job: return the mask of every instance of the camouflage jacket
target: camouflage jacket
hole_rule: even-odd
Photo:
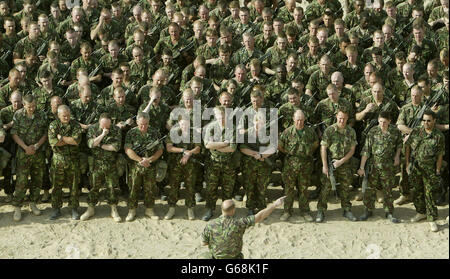
[[[370,130],[365,140],[364,145],[361,152],[361,156],[366,156],[372,158],[373,165],[378,169],[382,169],[386,167],[386,165],[393,165],[396,152],[399,148],[402,148],[403,143],[403,139],[401,134],[397,127],[393,125],[389,125],[387,132],[383,133],[380,127],[377,125]]]
[[[98,123],[96,123],[89,128],[87,134],[87,142],[88,146],[91,150],[91,152],[95,159],[107,163],[114,164],[116,161],[118,152],[112,151],[108,151],[101,148],[102,145],[107,144],[112,145],[116,150],[120,150],[121,148],[122,137],[120,129],[114,125],[111,125],[108,133],[102,140],[99,146],[93,148],[94,139],[101,135],[103,131],[100,127]]]
[[[64,95],[64,91],[58,87],[54,87],[52,91],[50,92],[46,91],[43,87],[37,87],[39,88],[35,88],[32,92],[32,94],[35,98],[37,107],[35,108],[38,110],[46,110],[50,108],[50,101],[52,96],[58,96],[62,97]]]
[[[295,126],[293,125],[283,131],[280,137],[279,145],[288,152],[288,156],[291,157],[292,156],[295,161],[312,161],[315,149],[313,149],[315,142],[318,146],[319,139],[313,128],[305,126],[302,130],[297,130]]]
[[[336,115],[341,108],[347,111],[349,116],[348,121],[352,120],[355,116],[354,114],[353,105],[349,103],[346,99],[339,97],[338,101],[337,103],[333,103],[330,98],[324,99],[318,103],[315,109],[313,114],[316,118],[314,122],[317,123],[324,122],[323,124],[326,128],[336,122]]]
[[[13,125],[10,131],[11,135],[16,135],[21,138],[26,145],[32,145],[38,143],[41,138],[47,133],[48,122],[45,113],[42,111],[36,110],[32,117],[30,119],[27,115],[26,110],[23,108],[18,110],[14,113],[13,120]],[[41,151],[44,149],[40,149],[37,151]],[[23,151],[22,149],[19,150]]]
[[[97,107],[94,101],[91,100],[88,104],[84,104],[81,100],[82,99],[79,99],[72,102],[71,101],[70,107],[72,115],[72,118],[78,122],[84,124],[89,124],[94,123],[97,118],[98,114],[97,111]]]
[[[411,154],[417,161],[420,166],[427,166],[435,168],[438,156],[440,155],[444,155],[445,151],[445,141],[444,136],[441,131],[436,128],[429,134],[426,132],[424,127],[416,127],[411,133],[408,139],[405,144],[411,147]]]
[[[50,123],[48,133],[48,140],[51,147],[53,151],[54,158],[61,158],[74,160],[78,160],[79,152],[79,146],[81,142],[83,132],[81,127],[78,122],[72,119],[66,124],[64,124],[58,119]],[[67,144],[62,146],[55,146],[59,141],[57,137],[58,134],[64,137],[72,137],[79,145],[71,145]]]
[[[235,131],[231,130],[232,131],[227,131],[226,126],[222,129],[220,125],[217,121],[213,121],[208,125],[206,129],[206,133],[204,141],[206,146],[210,142],[219,142],[228,141],[230,142],[229,147],[236,149],[237,147],[235,136]],[[226,153],[215,150],[209,149],[209,154],[212,161],[224,163],[233,161],[232,160],[234,152]]]
[[[255,224],[255,216],[251,215],[247,217],[239,218],[228,216],[222,216],[209,222],[202,233],[202,239],[204,243],[208,243],[210,252],[215,259],[229,259],[241,257],[241,253],[243,244],[243,236],[246,229]]]
[[[160,135],[158,131],[149,127],[146,133],[142,134],[138,127],[136,127],[128,131],[126,135],[125,141],[124,148],[129,148],[133,150],[138,156],[145,157],[150,157],[159,150],[163,149],[163,145],[160,141],[159,143]],[[132,161],[137,165],[138,165],[138,162]]]
[[[327,147],[331,154],[331,159],[340,160],[350,151],[352,147],[357,145],[356,136],[355,130],[348,125],[346,126],[344,130],[340,130],[337,125],[338,124],[333,124],[325,130],[320,145]]]
[[[418,111],[422,108],[423,104],[423,103],[417,106],[413,105],[413,103],[411,102],[407,104],[400,108],[400,111],[398,119],[396,123],[398,125],[405,125],[409,127],[410,128],[409,126],[411,122],[417,115]],[[421,124],[418,125],[421,126]]]
[[[392,123],[395,123],[399,114],[399,111],[396,104],[392,101],[385,97],[384,97],[380,105],[375,107],[372,111],[366,114],[366,116],[363,121],[364,121],[366,125],[365,126],[369,123],[374,120],[377,121],[379,113],[383,110],[389,112],[391,116]],[[376,105],[376,101],[374,100],[373,96],[370,96],[365,98],[361,101],[360,105],[357,110],[358,113],[364,110],[369,103],[372,103]]]

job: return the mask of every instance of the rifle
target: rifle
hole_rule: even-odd
[[[41,56],[43,51],[44,51],[46,46],[46,43],[45,40],[37,50],[36,54],[38,55],[36,56]]]
[[[16,152],[16,143],[13,141],[11,144],[11,170],[10,181],[10,185],[13,185],[13,175],[17,174],[16,173],[16,157],[17,159]]]
[[[94,120],[96,113],[95,109],[88,117],[86,120],[86,124],[88,125]]]
[[[6,60],[12,52],[11,50],[7,50],[1,57],[0,59]]]
[[[4,77],[4,79],[0,81],[0,86],[2,86],[8,82],[9,80],[7,76],[5,79]]]
[[[233,42],[236,38],[241,36],[248,31],[253,30],[253,26],[250,26],[246,28],[239,33],[235,34],[232,38],[232,40]]]
[[[365,165],[364,171],[364,175],[362,183],[362,192],[364,198],[365,194],[365,193],[368,187],[368,177],[371,172],[370,161],[369,163],[370,157],[368,157],[368,158]]]
[[[166,135],[150,144],[144,145],[139,145],[134,148],[133,149],[137,155],[142,157],[147,149],[151,149],[160,143],[163,139],[167,137],[167,135]]]
[[[194,40],[192,41],[185,46],[181,48],[180,49],[175,51],[173,54],[173,59],[177,59],[181,54],[182,53],[186,51],[188,51],[194,47]]]
[[[101,61],[91,73],[89,73],[89,78],[91,78],[95,76],[99,70],[102,65],[102,63]]]
[[[442,95],[444,91],[444,87],[442,87],[437,94],[436,94],[431,98],[424,102],[424,103],[420,110],[417,112],[416,117],[411,120],[409,124],[408,122],[408,127],[410,127],[412,129],[418,126],[422,122],[422,118],[425,111],[432,106],[432,105],[437,103],[439,99]]]
[[[333,160],[331,159],[331,155],[327,148],[327,154],[328,168],[328,172],[329,178],[331,185],[333,191],[334,191],[336,198],[338,198],[338,196],[336,186],[340,184],[336,182],[336,180],[334,174],[335,169],[333,164]]]
[[[99,53],[103,50],[103,47],[101,47],[97,49],[90,54],[92,55],[97,55]]]
[[[378,119],[376,118],[374,119],[372,119],[367,126],[363,131],[362,134],[363,138],[366,138],[370,130],[378,124]],[[381,108],[380,112],[385,111],[386,111],[390,104],[390,102],[388,102]]]
[[[64,73],[62,77],[58,80],[57,85],[61,85],[61,83],[62,81],[67,79],[69,75],[71,69],[72,68],[68,67],[67,71]]]

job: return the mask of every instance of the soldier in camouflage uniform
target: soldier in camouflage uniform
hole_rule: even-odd
[[[89,193],[88,202],[88,209],[79,219],[83,221],[88,219],[95,214],[94,207],[98,203],[99,191],[105,183],[108,190],[107,199],[108,203],[111,207],[111,217],[117,222],[121,222],[121,218],[117,211],[117,205],[118,201],[113,187],[118,186],[118,179],[117,172],[113,171],[116,166],[117,154],[120,151],[122,138],[120,129],[112,124],[111,120],[107,114],[101,114],[99,120],[99,122],[89,127],[87,134],[88,146],[91,150],[93,157],[93,170],[91,174],[92,178],[92,187]]]
[[[437,232],[438,228],[435,222],[438,216],[438,212],[435,203],[434,194],[439,188],[442,178],[441,173],[443,158],[445,151],[445,143],[444,135],[435,127],[436,121],[436,114],[428,109],[423,115],[422,121],[423,125],[412,130],[405,144],[406,148],[405,154],[407,171],[410,176],[410,182],[414,187],[414,203],[417,213],[415,217],[410,220],[413,222],[417,222],[426,218],[430,224],[432,232]]]
[[[297,110],[302,110],[303,114],[305,115],[306,121],[310,123],[314,109],[314,99],[308,95],[293,88],[289,88],[286,95],[288,102],[279,107],[278,113],[280,117],[283,116],[280,120],[280,129],[284,130],[288,128],[294,124],[293,120],[294,112]]]
[[[221,186],[222,188],[224,199],[231,199],[232,197],[235,180],[235,169],[232,163],[233,154],[236,150],[236,145],[235,140],[234,129],[230,129],[226,126],[225,109],[222,107],[217,107],[214,112],[216,120],[209,125],[208,126],[204,140],[205,146],[209,151],[208,166],[206,173],[207,188],[206,207],[207,211],[201,220],[207,221],[212,217],[216,206],[217,198],[218,200],[217,193],[218,187]]]
[[[62,97],[64,94],[63,90],[58,87],[54,86],[52,82],[53,76],[49,71],[45,70],[40,74],[40,82],[41,86],[33,90],[32,94],[35,98],[36,103],[37,107],[37,110],[42,111],[46,110],[50,108],[50,98],[53,96],[57,96]]]
[[[168,198],[169,210],[164,218],[167,220],[172,219],[175,213],[175,207],[179,197],[179,192],[180,184],[183,180],[187,193],[185,203],[187,207],[189,220],[194,220],[195,216],[194,211],[195,201],[196,165],[198,162],[195,155],[199,154],[201,150],[201,143],[194,143],[194,136],[193,130],[190,130],[190,119],[180,119],[177,125],[172,128],[170,135],[166,140],[166,147],[168,154],[168,165],[171,166],[170,173],[169,183],[171,187]],[[175,137],[171,138],[173,134]]]
[[[335,123],[336,119],[335,116],[340,109],[344,109],[347,113],[348,119],[348,124],[353,127],[354,121],[354,113],[353,106],[350,102],[343,98],[339,96],[338,90],[334,84],[329,84],[326,90],[328,97],[319,102],[315,108],[313,115],[315,119],[312,123],[318,124],[322,124],[321,129],[322,132],[328,127]]]
[[[14,48],[13,56],[13,60],[14,64],[21,61],[25,59],[25,53],[38,50],[46,42],[41,38],[39,36],[40,33],[38,24],[36,22],[32,22],[28,27],[29,35],[17,42]],[[41,56],[45,55],[45,53],[42,53]]]
[[[287,199],[284,208],[284,213],[279,220],[283,221],[287,221],[292,214],[292,210],[294,199],[294,195],[296,188],[298,191],[299,207],[301,215],[309,222],[314,221],[310,215],[310,211],[307,192],[308,187],[312,184],[311,176],[313,172],[314,164],[313,156],[315,151],[319,145],[319,139],[313,128],[305,126],[306,122],[305,114],[300,110],[296,110],[292,117],[294,125],[290,126],[282,132],[278,146],[279,150],[287,155],[284,159],[284,167],[282,171],[282,175],[285,187],[285,194]]]
[[[58,106],[58,119],[50,123],[48,134],[49,143],[53,151],[52,164],[51,168],[53,189],[52,194],[52,205],[53,211],[50,220],[57,220],[61,215],[60,210],[62,206],[62,186],[69,186],[70,194],[69,206],[72,210],[72,219],[78,220],[79,216],[77,209],[79,205],[79,194],[80,190],[79,185],[80,176],[79,171],[79,146],[82,136],[82,128],[75,120],[71,119],[70,108],[64,105]]]
[[[153,219],[158,220],[159,216],[154,213],[153,209],[155,199],[157,195],[156,174],[156,166],[155,162],[159,159],[163,152],[163,146],[160,140],[160,136],[159,131],[149,127],[149,115],[146,113],[139,113],[137,116],[137,126],[129,131],[126,136],[124,148],[127,155],[131,161],[129,164],[131,181],[130,190],[130,195],[128,201],[129,212],[126,218],[127,222],[133,221],[136,215],[136,209],[138,205],[138,197],[143,188],[144,195],[145,215]]]
[[[336,182],[341,184],[336,187],[341,202],[341,206],[344,211],[344,216],[351,221],[357,220],[353,215],[351,211],[351,204],[349,196],[349,187],[352,181],[353,174],[354,170],[351,169],[350,160],[354,154],[357,143],[355,130],[346,124],[350,114],[341,108],[336,116],[337,122],[327,128],[324,132],[321,143],[322,174],[322,187],[319,200],[317,206],[318,211],[316,219],[316,222],[323,222],[324,216],[324,212],[327,208],[328,195],[331,189],[330,177],[328,161],[332,161]],[[331,156],[330,160],[328,160],[328,156]]]
[[[310,77],[306,86],[306,94],[313,96],[317,100],[324,100],[327,96],[323,93],[326,93],[326,88],[331,81],[331,74],[335,71],[333,71],[330,57],[327,55],[325,55],[320,58],[319,63],[319,69],[312,73]]]
[[[8,106],[0,110],[0,119],[3,123],[2,127],[4,130],[6,132],[10,130],[13,124],[13,116],[16,111],[22,108],[22,95],[19,91],[15,91],[11,94],[10,99],[11,105]],[[9,165],[6,159],[6,165],[3,169],[2,174],[4,178],[2,183],[6,196],[5,202],[11,202],[13,198],[13,194],[15,189],[15,185],[13,179],[13,159]],[[14,156],[16,152],[17,148],[16,144],[13,140],[10,133],[6,133],[6,137],[2,145],[5,150],[9,151],[10,156]]]
[[[383,206],[386,218],[395,223],[400,222],[393,215],[394,208],[393,203],[392,189],[395,183],[395,169],[400,163],[400,158],[402,147],[402,137],[400,131],[393,125],[391,125],[391,115],[387,110],[379,112],[378,121],[379,125],[373,127],[368,133],[361,154],[362,158],[358,172],[360,176],[367,176],[368,189],[365,189],[364,200],[365,209],[363,215],[359,217],[359,221],[364,221],[371,217],[375,208],[376,191],[382,191],[384,197],[383,202]],[[367,163],[369,166],[365,169]]]
[[[246,217],[240,218],[235,218],[235,203],[231,200],[225,200],[221,205],[222,215],[218,218],[208,223],[203,231],[202,236],[203,245],[209,247],[209,252],[206,257],[210,259],[243,259],[242,249],[243,243],[243,236],[246,229],[262,221],[266,218],[274,211],[276,207],[283,205],[284,199],[286,197],[281,197],[269,206],[255,215],[251,215]]]
[[[39,80],[42,76],[43,71],[49,71],[52,75],[52,82],[54,87],[63,87],[67,86],[71,84],[70,80],[72,79],[70,75],[70,70],[68,66],[58,61],[58,55],[53,51],[49,51],[47,54],[47,62],[44,62],[39,68],[35,80],[38,85],[42,85]]]
[[[90,81],[95,82],[100,82],[102,78],[102,72],[101,67],[98,60],[92,56],[92,47],[89,43],[85,42],[80,45],[80,52],[81,56],[76,59],[72,61],[70,68],[71,78],[76,80],[76,76],[78,69],[83,68],[88,72]]]
[[[265,136],[268,129],[266,125],[267,121],[270,121],[261,113],[257,112],[250,120],[254,123],[249,123],[250,128],[245,135],[247,135],[245,143],[240,144],[239,149],[246,156],[242,156],[242,173],[244,181],[243,185],[247,196],[246,207],[248,210],[248,215],[252,215],[256,212],[261,210],[266,207],[266,189],[270,181],[273,162],[270,160],[275,156],[271,156],[276,152],[277,147],[269,141],[263,144],[260,135],[261,132]]]
[[[418,86],[413,86],[411,90],[411,102],[401,107],[398,119],[396,123],[397,126],[404,136],[410,134],[415,127],[411,127],[414,120],[417,116],[419,111],[423,106],[422,91]],[[399,205],[412,201],[412,197],[410,197],[411,187],[406,169],[405,161],[402,157],[400,185],[400,192],[401,196],[396,200],[395,199],[394,204]],[[404,157],[405,153],[405,149],[403,149],[402,154]]]
[[[13,218],[16,222],[21,220],[21,207],[27,190],[28,176],[31,176],[31,185],[30,189],[31,197],[30,209],[34,215],[40,215],[41,211],[35,206],[40,197],[40,192],[43,182],[45,166],[45,153],[43,148],[39,149],[47,139],[47,119],[44,111],[36,111],[36,103],[34,99],[31,95],[24,96],[24,108],[15,112],[13,119],[13,124],[11,130],[12,139],[18,144],[17,152],[13,155],[17,157],[17,165],[16,176],[17,174],[16,188],[13,200],[13,205],[15,209]]]
[[[264,72],[268,74],[274,74],[275,72],[274,70],[276,66],[280,64],[284,64],[290,54],[294,52],[292,49],[288,48],[287,43],[287,39],[286,34],[283,33],[279,34],[276,41],[276,45],[267,49],[266,54],[270,52],[270,55],[263,63]]]

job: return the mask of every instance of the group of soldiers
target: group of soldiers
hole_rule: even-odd
[[[382,202],[386,217],[395,224],[394,206],[413,201],[417,214],[411,221],[429,220],[432,231],[438,231],[436,203],[445,202],[448,182],[448,163],[449,95],[449,0],[367,1],[312,0],[302,4],[301,0],[204,1],[188,0],[167,1],[157,0],[83,0],[79,1],[51,0],[2,0],[0,4],[0,102],[1,182],[7,197],[14,207],[13,220],[21,221],[21,208],[28,197],[33,215],[42,214],[36,204],[49,201],[51,189],[52,221],[60,217],[65,186],[70,190],[69,205],[73,219],[86,220],[93,216],[103,186],[114,221],[122,221],[117,211],[118,194],[127,196],[129,211],[125,221],[134,221],[139,200],[144,199],[145,215],[154,219],[160,218],[152,209],[162,194],[170,207],[164,219],[172,219],[180,196],[180,187],[184,187],[188,219],[194,220],[196,203],[206,199],[205,222],[213,217],[221,186],[223,199],[245,200],[250,216],[265,208],[267,200],[266,190],[273,180],[271,174],[280,170],[286,199],[281,220],[286,222],[293,213],[294,199],[298,198],[300,213],[308,221],[323,222],[330,194],[338,196],[345,217],[351,221],[366,220],[373,214],[376,200]],[[350,190],[361,186],[356,198],[364,201],[364,214],[357,218],[352,214]],[[88,209],[80,216],[78,211],[80,194],[83,187],[89,188]],[[260,136],[278,126],[278,145],[272,146]],[[213,107],[213,120],[196,119],[197,110],[204,112]],[[308,204],[318,198],[317,214],[314,219]],[[399,183],[401,197],[394,202],[392,190]],[[229,109],[240,109],[246,116],[230,115]],[[271,109],[278,109],[278,118],[269,122]],[[174,135],[188,139],[181,142],[174,140]],[[201,141],[195,140],[196,132],[201,134]],[[313,192],[308,192],[309,186],[317,186]],[[243,135],[245,142],[236,142]]]

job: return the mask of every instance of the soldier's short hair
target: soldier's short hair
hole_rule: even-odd
[[[314,36],[310,36],[309,39],[308,44],[319,44],[319,42],[318,38]]]
[[[11,93],[11,94],[9,99],[12,100],[13,96],[14,96],[18,95],[22,101],[22,93],[17,89],[15,90]]]
[[[64,111],[68,111],[70,114],[70,110],[69,106],[63,104],[59,106],[58,105],[57,113],[59,114],[63,112]]]
[[[115,96],[119,94],[125,94],[125,91],[123,87],[118,87],[113,90],[113,95]]]
[[[293,9],[295,10],[293,11],[302,12],[302,14],[304,14],[304,10],[303,7],[299,6],[298,6]]]
[[[146,119],[144,120],[149,120],[150,118],[148,113],[144,112],[138,112],[136,119],[138,120],[142,118]]]
[[[198,83],[202,84],[202,79],[200,77],[196,76],[194,76],[193,78],[192,76],[191,83]]]
[[[427,64],[427,66],[430,66],[434,68],[438,68],[439,66],[439,60],[437,58],[430,60]]]
[[[34,96],[31,94],[27,94],[29,95],[25,95],[23,98],[23,102],[27,103],[28,104],[33,103],[35,100]]]
[[[396,52],[395,55],[395,59],[400,60],[406,60],[406,54],[402,51],[398,51],[400,52]]]
[[[250,94],[250,97],[254,97],[263,98],[264,96],[263,91],[257,88],[253,88],[253,89]]]
[[[8,76],[11,77],[14,75],[18,75],[20,74],[18,70],[15,68],[13,68],[9,71]]]
[[[297,95],[299,94],[298,90],[295,90],[297,89],[291,87],[291,88],[288,89],[287,94],[288,95]]]
[[[222,91],[219,96],[219,99],[223,97],[223,96],[227,96],[231,97],[231,94],[226,91]]]
[[[328,16],[333,17],[333,11],[331,9],[327,8],[326,10],[325,8],[324,15]]]
[[[412,26],[413,24],[413,29],[421,29],[425,26],[426,22],[423,18],[416,18],[416,20],[415,18],[413,22]]]
[[[350,44],[351,42],[348,36],[346,35],[342,36],[344,37],[339,38],[339,44],[346,43],[346,44]]]
[[[379,114],[378,118],[382,118],[390,120],[392,120],[391,115],[389,111],[384,111],[382,110]]]
[[[409,52],[410,53],[416,53],[417,55],[421,55],[422,51],[422,48],[420,46],[416,45],[415,45],[413,46],[412,46]]]
[[[157,93],[161,94],[161,89],[157,87],[152,87],[149,91],[149,95],[157,94]]]
[[[112,75],[116,74],[119,75],[123,75],[123,72],[119,67],[114,69],[113,68]]]
[[[176,28],[176,29],[180,30],[180,27],[177,23],[173,22],[169,24],[168,29],[172,27],[172,28]]]
[[[238,64],[237,66],[236,64],[235,71],[239,69],[246,71],[247,71],[245,65],[241,64]]]
[[[88,42],[83,42],[80,46],[80,51],[81,49],[88,50],[92,50],[92,47],[90,43]]]
[[[443,48],[440,52],[440,56],[439,54],[440,59],[447,59],[449,56],[449,52],[448,48]]]
[[[173,56],[173,54],[171,50],[167,48],[164,48],[162,51],[162,55],[160,56],[165,56],[163,55],[169,56]]]
[[[239,3],[239,1],[233,0],[235,1],[231,1],[229,4],[229,8],[240,8]]]
[[[284,24],[284,21],[282,19],[277,17],[278,18],[274,18],[273,21],[274,24],[276,22]]]
[[[211,28],[208,28],[206,31],[205,36],[208,37],[218,37],[217,31]]]
[[[125,62],[127,61],[123,62],[120,62],[119,64],[119,68],[126,67],[130,68],[128,67],[130,67],[129,62]]]
[[[109,40],[108,47],[108,48],[111,47],[118,47],[119,45],[117,40],[111,40],[110,42]]]
[[[262,14],[273,14],[273,13],[272,9],[268,7],[264,7],[262,11]]]
[[[347,46],[345,50],[346,53],[356,53],[358,52],[356,47],[352,45],[348,46]]]
[[[417,84],[415,85],[411,88],[411,92],[416,91],[421,94],[423,94],[423,91],[421,87],[420,88]]]
[[[372,55],[376,54],[374,55],[382,55],[382,49],[378,47],[373,47],[371,53]]]
[[[50,78],[52,77],[52,73],[51,72],[47,70],[43,70],[40,74],[39,77],[40,79],[44,78],[45,79]]]
[[[219,18],[215,15],[211,15],[208,20],[208,22],[212,22],[216,23],[219,22]]]
[[[183,91],[182,96],[183,100],[185,98],[192,98],[194,97],[194,93],[191,88],[187,88]]]
[[[206,64],[206,60],[204,56],[200,55],[199,55],[195,58],[194,62],[195,60],[197,64],[198,62],[198,65],[204,65]]]
[[[24,7],[26,5],[34,5],[33,1],[29,0],[24,0],[23,3]]]
[[[337,18],[334,22],[335,27],[337,25],[341,25],[345,26],[345,23],[343,19],[341,18]]]
[[[316,19],[311,21],[310,22],[309,24],[311,27],[314,26],[318,27],[320,24],[320,20],[319,19]]]
[[[423,115],[427,115],[432,117],[434,121],[436,118],[436,113],[430,109],[427,109],[424,113]]]
[[[417,81],[417,84],[420,83],[424,82],[427,86],[428,85],[430,84],[430,81],[427,75],[425,74],[424,74],[420,76]]]
[[[332,90],[334,91],[338,91],[337,87],[335,87],[337,86],[331,83],[327,86],[326,91]]]
[[[396,8],[396,7],[392,1],[387,1],[384,6],[385,10],[387,8],[391,8],[392,7]]]
[[[250,59],[249,65],[255,67],[259,67],[261,66],[261,62],[258,60],[260,59],[254,58],[251,60]]]
[[[248,8],[244,6],[245,7],[241,7],[239,11],[239,12],[243,12],[248,13],[250,12]]]
[[[424,13],[424,11],[423,7],[422,7],[418,5],[414,5],[412,8],[412,11],[418,11]]]
[[[285,29],[285,31],[286,35],[290,37],[294,37],[297,36],[297,29],[295,27],[291,26],[287,26]]]
[[[219,47],[219,53],[231,53],[231,49],[228,45],[222,44]]]

